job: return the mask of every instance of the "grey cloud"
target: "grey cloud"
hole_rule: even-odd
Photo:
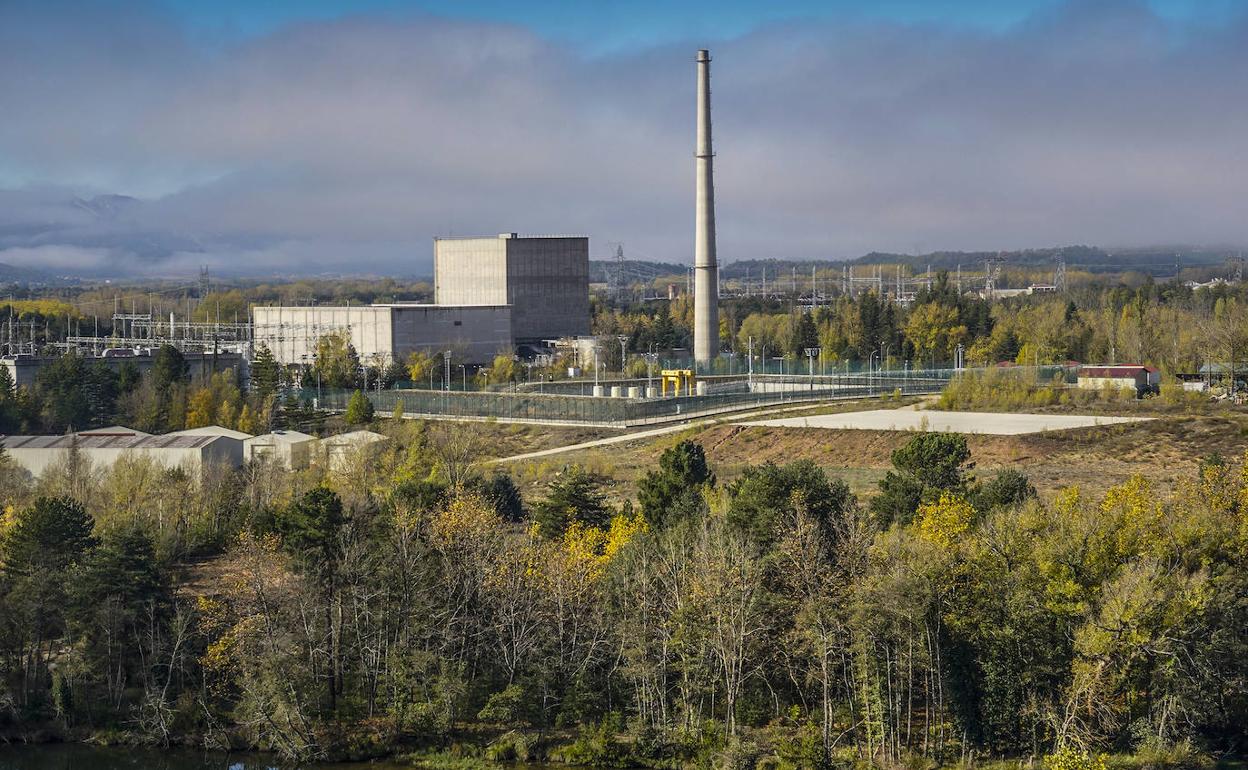
[[[427,273],[432,235],[510,230],[589,233],[596,243],[623,240],[630,255],[687,262],[692,246],[693,43],[594,56],[540,39],[521,28],[420,17],[365,17],[292,26],[258,39],[204,43],[155,13],[54,12],[5,4],[0,18],[0,103],[20,107],[0,123],[0,177],[56,185],[0,192],[0,263],[14,250],[56,246],[106,250],[113,262],[145,272],[175,271],[204,262],[229,271],[330,269]],[[713,46],[720,250],[727,259],[772,256],[838,258],[873,250],[1008,248],[1078,242],[1113,245],[1245,241],[1240,202],[1248,195],[1242,160],[1248,117],[1241,92],[1248,65],[1248,29],[1242,24],[1208,29],[1161,20],[1138,2],[1075,2],[1003,33],[851,21],[772,25]],[[74,207],[69,190],[89,200],[95,192],[131,193],[143,199],[112,218]]]

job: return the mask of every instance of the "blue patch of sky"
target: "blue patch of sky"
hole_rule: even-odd
[[[823,20],[849,19],[917,23],[934,23],[996,31],[1005,30],[1035,14],[1059,8],[1065,0],[814,0],[791,0],[787,2],[760,2],[756,0],[545,0],[266,0],[155,0],[194,28],[217,35],[259,36],[295,22],[330,20],[347,16],[380,14],[398,16],[429,14],[446,18],[509,24],[528,28],[544,38],[570,43],[588,52],[607,52],[633,46],[646,47],[678,42],[707,42],[733,38],[770,23],[808,19]],[[1248,0],[1141,0],[1164,18],[1204,25],[1226,23],[1248,11]]]

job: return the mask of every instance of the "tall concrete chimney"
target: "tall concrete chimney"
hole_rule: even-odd
[[[710,58],[708,49],[697,52],[697,130],[695,244],[694,351],[695,363],[709,366],[719,355],[718,277],[714,204],[712,135],[710,109]]]

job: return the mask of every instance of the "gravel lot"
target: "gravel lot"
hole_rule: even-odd
[[[966,434],[1015,435],[1082,428],[1142,421],[1152,418],[1100,416],[925,411],[903,410],[878,410],[744,422],[739,424],[775,427],[917,431],[957,432]]]

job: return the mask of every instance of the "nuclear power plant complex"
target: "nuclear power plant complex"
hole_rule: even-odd
[[[281,374],[283,398],[315,410],[343,410],[356,392],[381,411],[446,418],[497,419],[625,426],[658,423],[770,404],[882,393],[935,393],[952,376],[949,371],[887,371],[871,357],[866,374],[827,372],[818,347],[805,347],[805,362],[770,356],[764,343],[756,356],[752,336],[744,350],[721,352],[711,93],[711,52],[700,48],[695,55],[694,215],[693,252],[684,297],[629,328],[617,318],[607,318],[596,336],[592,328],[589,241],[584,235],[531,235],[512,232],[476,237],[433,237],[433,302],[253,305],[248,318],[223,319],[188,307],[179,318],[148,298],[147,313],[131,296],[128,310],[116,297],[110,334],[66,334],[63,348],[92,356],[112,371],[153,369],[158,349],[171,345],[183,354],[184,365],[200,382],[231,369],[244,387],[263,349],[288,370]],[[17,341],[11,314],[5,346],[13,354],[0,360],[14,382],[29,387],[55,358],[36,355],[33,323],[20,329],[30,342]],[[356,356],[345,355],[351,374],[321,385],[323,343],[331,334],[344,338]],[[50,440],[20,446],[34,463],[62,445]],[[202,448],[180,445],[167,456],[190,457]],[[623,247],[617,249],[616,287],[623,285]],[[200,275],[199,299],[209,296],[206,267]],[[666,298],[642,296],[642,302],[677,299],[671,283]],[[810,302],[820,297],[812,271]],[[680,313],[681,333],[674,334],[673,313]],[[641,333],[652,333],[644,348],[638,341]],[[692,298],[692,324],[687,325],[688,299]],[[652,334],[666,320],[667,334]],[[800,301],[794,272],[792,297]],[[273,444],[287,446],[289,435]]]
[[[401,303],[358,306],[263,306],[252,308],[254,345],[267,347],[278,361],[286,365],[306,364],[313,360],[319,338],[331,333],[346,335],[362,359],[375,362],[403,361],[414,352],[450,353],[466,364],[485,364],[501,353],[534,352],[552,348],[556,342],[590,335],[589,249],[587,236],[523,236],[505,232],[495,237],[440,237],[434,239],[434,304]],[[695,227],[694,250],[694,364],[708,369],[719,356],[718,275],[715,222],[709,50],[701,49],[696,54]]]
[[[511,353],[520,345],[540,346],[562,338],[586,335],[589,331],[588,238],[577,236],[522,237],[514,232],[491,237],[435,238],[435,304],[398,303],[355,306],[265,306],[253,308],[254,344],[267,346],[279,362],[290,365],[308,363],[314,358],[318,339],[330,333],[346,334],[362,360],[379,362],[402,361],[414,352],[436,353],[451,352],[458,361],[470,364],[485,364],[501,353]]]

